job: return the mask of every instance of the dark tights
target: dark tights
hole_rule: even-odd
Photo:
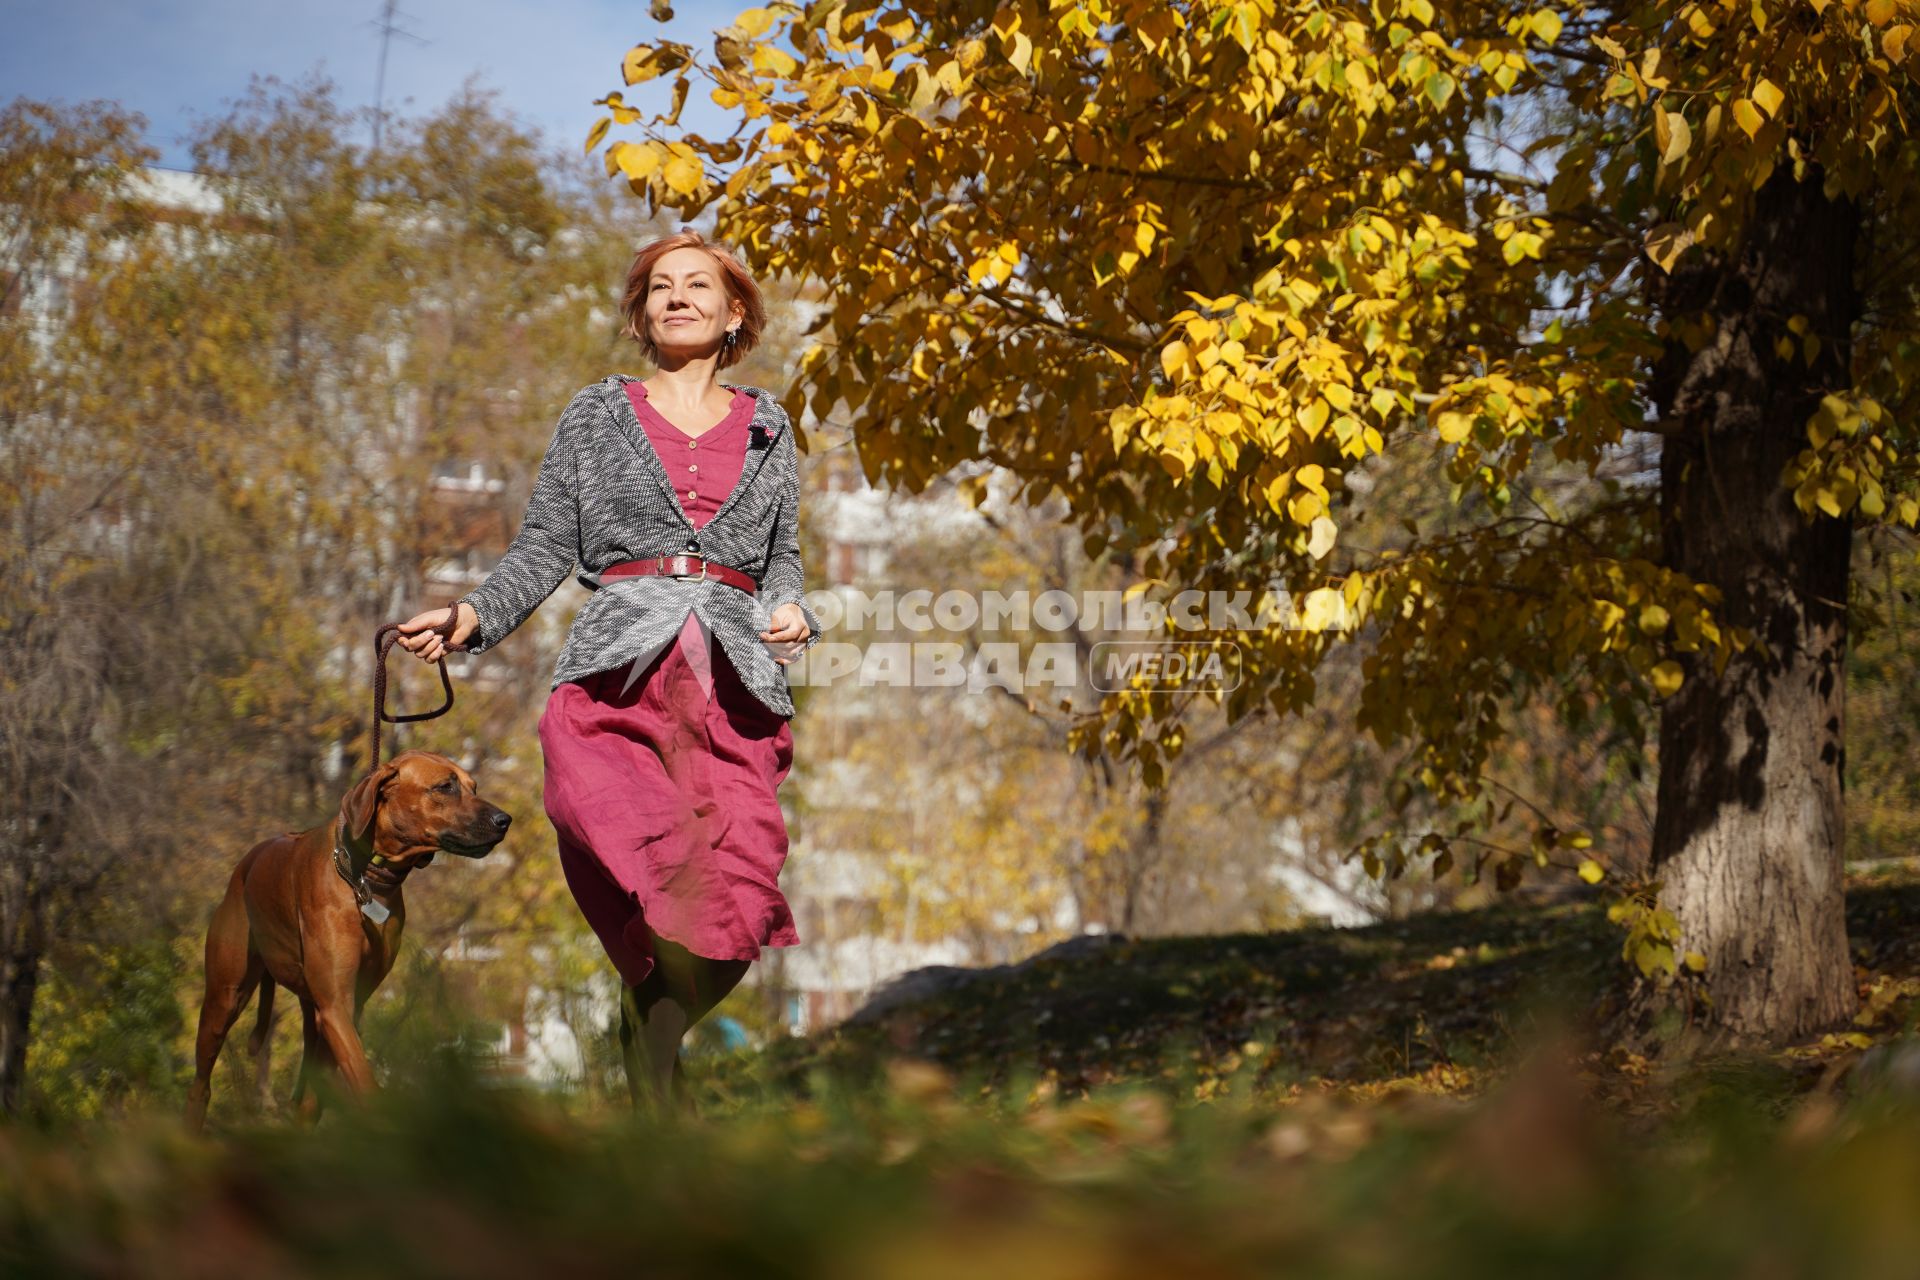
[[[672,1101],[675,1082],[679,1075],[679,1049],[685,1033],[711,1011],[745,976],[751,961],[704,958],[649,931],[655,966],[640,984],[623,986],[619,1035],[631,1099],[636,1108],[662,1110]]]

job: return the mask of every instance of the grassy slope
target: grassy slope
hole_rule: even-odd
[[[1249,1041],[1264,1048],[1261,1082],[1279,1086],[1316,1079],[1360,1086],[1419,1077],[1446,1088],[1468,1087],[1507,1051],[1555,1025],[1581,1023],[1623,977],[1618,934],[1596,902],[1545,907],[1506,906],[1349,929],[1317,928],[1271,934],[1125,941],[1082,955],[1035,962],[1007,976],[987,978],[957,992],[901,1008],[875,1025],[843,1028],[770,1048],[761,1065],[791,1084],[816,1067],[856,1078],[893,1053],[928,1058],[962,1075],[999,1083],[1024,1073],[1049,1077],[1069,1092],[1118,1080],[1173,1074],[1206,1077],[1236,1068]],[[1856,964],[1868,978],[1920,979],[1920,876],[1854,882],[1847,906]],[[1883,1030],[1905,1022],[1897,1006],[1881,1017]]]

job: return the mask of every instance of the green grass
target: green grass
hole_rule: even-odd
[[[1324,1082],[1357,1088],[1425,1078],[1455,1089],[1498,1069],[1517,1050],[1545,1036],[1589,1028],[1619,995],[1627,971],[1619,952],[1621,937],[1596,899],[1547,907],[1508,905],[1350,929],[1316,928],[1277,933],[1126,941],[1074,957],[1033,963],[1011,976],[985,979],[948,996],[899,1009],[877,1023],[774,1044],[763,1053],[734,1059],[709,1073],[707,1082],[722,1098],[742,1080],[802,1090],[824,1070],[838,1080],[870,1080],[889,1057],[908,1054],[992,1087],[1020,1077],[1044,1078],[1068,1094],[1127,1080],[1198,1079],[1241,1070],[1249,1043],[1261,1047],[1255,1079],[1269,1089]],[[1849,929],[1858,968],[1893,980],[1920,979],[1920,880],[1902,875],[1854,883],[1848,895]],[[1782,1061],[1739,1059],[1750,1070],[1805,1076]],[[1902,1005],[1891,1008],[1880,1030],[1907,1023]]]
[[[1084,1277],[1242,1276],[1411,1277],[1711,1275],[1909,1277],[1920,1241],[1920,1108],[1910,1098],[1810,1095],[1785,1112],[1728,1084],[1706,1102],[1636,1124],[1595,1103],[1585,1072],[1551,1060],[1470,1103],[1406,1093],[1371,1103],[1325,1091],[1276,1107],[1237,1072],[1212,1102],[1175,1104],[1159,1089],[1111,1086],[1074,1100],[959,1088],[930,1067],[898,1065],[869,1087],[818,1082],[809,1099],[767,1096],[695,1122],[648,1123],[625,1117],[567,1118],[538,1096],[486,1087],[455,1066],[430,1087],[388,1092],[372,1106],[338,1113],[315,1130],[246,1128],[203,1143],[164,1123],[0,1135],[0,1270],[11,1276],[421,1276]]]
[[[1920,1241],[1920,1087],[1845,1069],[1855,1049],[1820,1038],[1783,1054],[1694,1060],[1677,1072],[1554,1036],[1596,1008],[1618,976],[1617,941],[1593,906],[1574,905],[1434,917],[1358,930],[1129,943],[1029,968],[883,1022],[695,1067],[701,1118],[652,1122],[487,1082],[457,1055],[412,1063],[372,1105],[333,1108],[317,1130],[254,1122],[196,1141],[166,1117],[0,1132],[0,1275],[461,1276],[1041,1277],[1288,1276],[1331,1277],[1912,1276]],[[1920,976],[1920,884],[1856,885],[1849,908],[1863,980],[1897,984]],[[1911,1000],[1887,1000],[1863,1035],[1905,1046]]]

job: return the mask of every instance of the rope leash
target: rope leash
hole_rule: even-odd
[[[454,698],[450,675],[446,668],[444,656],[436,661],[443,687],[445,702],[437,709],[428,712],[390,715],[386,712],[387,659],[391,649],[400,638],[400,623],[383,624],[376,632],[371,761],[371,767],[377,767],[381,762],[382,723],[410,723],[432,719],[446,714],[453,706]],[[458,623],[458,600],[448,606],[448,621],[430,629],[444,639],[449,652],[464,652],[464,646],[455,647],[451,637]]]

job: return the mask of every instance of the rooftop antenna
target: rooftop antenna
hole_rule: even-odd
[[[429,42],[398,25],[398,19],[411,18],[400,10],[396,0],[383,0],[381,15],[369,23],[382,35],[376,82],[376,99],[373,123],[373,154],[377,156],[381,149],[384,118],[384,83],[389,49],[392,37],[397,35],[423,45]]]

